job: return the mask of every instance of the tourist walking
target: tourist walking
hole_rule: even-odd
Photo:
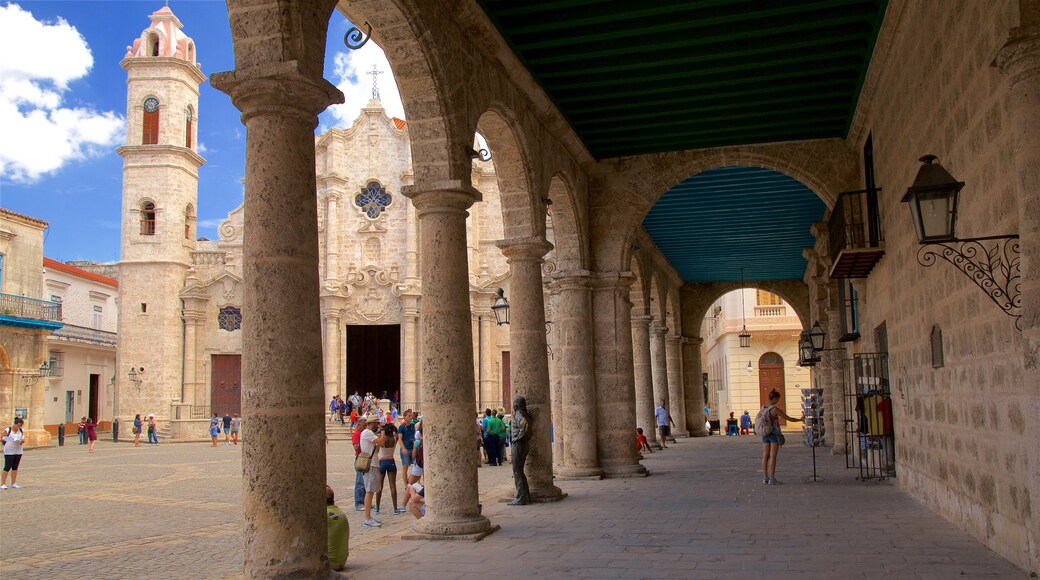
[[[231,430],[231,435],[233,443],[237,446],[239,441],[239,435],[241,419],[236,412],[232,417]]]
[[[781,397],[780,393],[774,389],[768,395],[769,404],[763,407],[756,418],[755,425],[755,432],[762,437],[763,449],[762,462],[763,484],[772,485],[782,485],[775,477],[776,466],[779,448],[782,444],[783,435],[781,433],[779,417],[788,421],[803,422],[805,417],[796,419],[789,416],[782,410],[777,407]]]
[[[94,453],[94,446],[97,439],[96,430],[98,426],[95,422],[93,418],[88,417],[84,426],[88,442],[88,453]]]
[[[225,412],[225,414],[222,419],[223,432],[225,438],[225,442],[227,445],[231,445],[230,436],[230,430],[232,421],[232,417],[229,412]]]
[[[671,427],[675,426],[674,420],[671,417],[666,407],[666,401],[662,398],[659,405],[655,410],[655,416],[661,443],[662,449],[667,449],[666,441],[671,435]]]
[[[4,458],[4,464],[0,484],[0,490],[8,490],[7,481],[9,473],[11,477],[11,488],[15,489],[23,487],[16,483],[20,462],[22,458],[24,438],[23,426],[24,420],[20,417],[15,417],[12,425],[5,429],[2,437]]]
[[[149,414],[147,427],[148,433],[148,444],[157,446],[159,444],[157,434],[157,429],[156,422],[154,414]]]
[[[381,523],[372,517],[372,507],[375,494],[381,490],[380,486],[381,482],[378,468],[370,463],[369,467],[362,475],[365,489],[364,504],[364,518],[363,525],[370,527],[381,527]],[[372,413],[365,418],[366,428],[361,432],[360,441],[360,454],[367,454],[370,458],[375,456],[376,451],[385,442],[385,434],[379,430],[379,415]]]
[[[134,446],[139,448],[139,440],[143,423],[142,422],[140,414],[136,414],[133,423],[133,427],[132,429],[134,437]]]
[[[379,515],[380,509],[384,477],[388,479],[393,510],[393,516],[404,512],[403,507],[399,507],[396,481],[397,467],[394,455],[398,440],[397,427],[392,423],[386,423],[380,427],[384,439],[378,450],[379,491],[375,494],[375,502],[374,513]]]
[[[365,488],[363,478],[364,472],[357,468],[357,459],[360,453],[360,437],[364,428],[364,423],[361,423],[360,428],[355,428],[352,433],[352,445],[354,449],[355,457],[355,474],[354,501],[355,511],[364,511]],[[364,418],[352,417],[352,424],[356,425]]]
[[[334,395],[331,399],[329,406],[330,415],[329,418],[329,422],[333,422],[336,416],[337,412],[339,408],[338,403],[338,395]]]
[[[210,424],[210,434],[212,442],[212,447],[217,447],[217,438],[219,434],[219,431],[221,420],[216,413],[212,413],[212,416]]]
[[[85,445],[87,442],[85,425],[86,423],[86,417],[82,416],[78,426],[77,434],[79,438],[79,445]]]

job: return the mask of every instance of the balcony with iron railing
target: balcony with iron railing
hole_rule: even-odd
[[[47,328],[54,329],[62,327],[62,303],[3,293],[0,293],[0,323],[9,326],[14,326],[28,328]]]
[[[866,278],[871,270],[884,255],[883,243],[877,197],[878,189],[865,189],[840,194],[831,214],[828,226],[830,253],[832,264],[830,274],[831,278]]]
[[[116,345],[116,333],[78,326],[72,325],[65,325],[64,327],[57,330],[51,336],[55,339],[68,342],[89,344],[114,348]]]

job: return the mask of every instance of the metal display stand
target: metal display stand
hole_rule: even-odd
[[[807,446],[812,448],[813,466],[813,475],[804,478],[804,482],[815,482],[824,481],[824,478],[817,474],[816,455],[816,448],[823,445],[824,441],[825,430],[823,417],[825,409],[823,397],[823,389],[819,388],[801,388],[803,414],[805,419],[803,426],[803,443]]]

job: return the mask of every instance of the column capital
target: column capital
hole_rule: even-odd
[[[664,338],[666,344],[676,345],[676,346],[680,345],[683,339],[680,335],[676,335],[672,334],[673,335],[666,335]]]
[[[633,327],[644,327],[648,329],[651,321],[652,321],[652,317],[648,315],[632,315],[631,318],[631,323]]]
[[[251,116],[265,113],[284,116],[289,112],[296,112],[309,122],[317,123],[316,116],[330,105],[344,103],[344,94],[324,78],[313,79],[302,72],[299,61],[286,61],[260,65],[211,75],[210,82],[213,87],[230,96],[233,103],[242,113],[243,123]]]
[[[702,337],[696,336],[682,336],[681,338],[683,344],[688,344],[699,345],[703,344],[704,340]]]
[[[495,241],[495,244],[502,252],[509,262],[516,260],[534,260],[541,261],[547,253],[553,249],[553,245],[542,238],[538,237],[529,237]]]
[[[651,334],[660,338],[663,338],[669,330],[667,327],[654,325],[650,330]]]
[[[1040,74],[1040,24],[1035,24],[1012,28],[1007,42],[998,52],[992,64],[1009,76],[1012,84],[1030,76]]]
[[[628,289],[635,283],[635,275],[630,272],[596,272],[591,274],[590,279],[590,286],[594,289],[598,290],[605,289],[616,289],[623,290],[627,293]]]
[[[402,187],[402,194],[411,200],[418,212],[419,216],[431,212],[450,210],[466,211],[474,203],[482,200],[482,194],[472,186],[464,184],[459,179],[440,182]]]

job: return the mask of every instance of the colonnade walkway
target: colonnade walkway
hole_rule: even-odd
[[[390,515],[389,495],[383,498],[382,529],[365,528],[353,508],[349,442],[329,443],[329,480],[351,524],[351,553],[346,572],[356,578],[516,578],[547,577],[628,578],[803,577],[880,578],[1027,577],[1023,572],[903,493],[891,482],[857,482],[854,470],[845,470],[843,457],[818,452],[818,470],[826,481],[808,484],[801,480],[812,473],[810,450],[792,442],[782,450],[777,476],[784,486],[762,486],[758,468],[760,449],[755,437],[716,437],[680,440],[668,449],[645,456],[650,478],[556,482],[570,496],[558,503],[516,507],[504,504],[512,485],[510,466],[478,469],[484,513],[503,528],[479,543],[401,540],[415,520],[409,515]],[[137,448],[101,441],[93,455],[80,446],[27,451],[18,481],[24,488],[0,491],[0,576],[26,578],[87,577],[230,577],[242,574],[241,448],[192,443]]]

